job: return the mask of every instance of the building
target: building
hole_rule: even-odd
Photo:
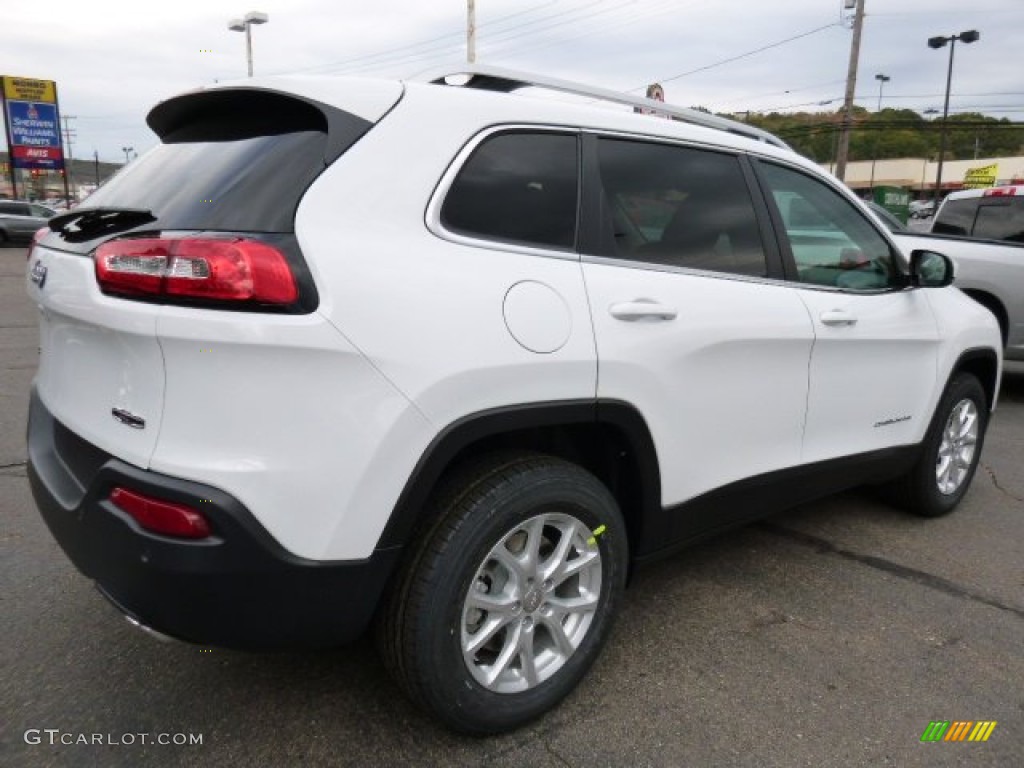
[[[847,165],[845,182],[847,186],[858,192],[866,192],[873,187],[889,186],[909,189],[915,197],[929,197],[934,194],[938,163],[924,158],[903,158],[852,162]],[[992,165],[997,166],[995,186],[1024,182],[1024,156],[1018,157],[983,158],[964,160],[947,160],[943,162],[942,179],[942,191],[946,193],[963,188],[966,175],[969,170]],[[834,163],[821,164],[827,170],[834,173]]]

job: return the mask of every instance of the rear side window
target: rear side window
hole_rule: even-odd
[[[753,204],[738,158],[730,155],[685,147],[616,139],[599,139],[598,152],[603,198],[604,255],[644,262],[745,275],[762,276],[766,274],[766,261]]]
[[[454,180],[441,209],[441,222],[446,229],[459,234],[531,246],[570,250],[575,246],[578,204],[578,141],[576,135],[547,132],[510,132],[492,136],[481,143],[473,152]]]
[[[972,233],[974,237],[997,240],[1024,243],[1024,198],[1006,198],[997,202],[987,202],[979,208]]]
[[[12,202],[8,203],[0,202],[0,214],[13,215],[29,215],[29,207],[27,204]]]

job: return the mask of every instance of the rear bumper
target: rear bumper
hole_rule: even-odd
[[[54,537],[78,569],[97,584],[102,592],[121,610],[154,630],[186,641],[243,649],[319,647],[342,644],[358,637],[367,627],[398,557],[400,547],[378,550],[363,561],[321,562],[298,557],[283,549],[238,500],[215,488],[143,470],[116,459],[78,437],[56,421],[33,390],[28,427],[28,472],[34,499]],[[199,541],[187,541],[149,533],[109,501],[110,490],[119,485],[196,508],[208,518],[215,535]]]

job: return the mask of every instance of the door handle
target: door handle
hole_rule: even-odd
[[[842,310],[835,309],[823,312],[820,316],[820,320],[824,325],[833,326],[851,326],[857,324],[857,317],[849,312]]]
[[[617,319],[625,321],[667,321],[674,320],[678,313],[675,308],[645,299],[638,299],[633,301],[613,304],[609,308],[610,314]]]

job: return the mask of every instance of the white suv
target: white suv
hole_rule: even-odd
[[[374,621],[385,661],[410,696],[455,729],[483,734],[513,728],[543,713],[571,691],[600,652],[633,566],[755,517],[858,484],[891,482],[906,505],[925,516],[947,513],[962,499],[974,473],[1000,378],[1000,334],[991,314],[953,288],[949,259],[924,250],[907,258],[849,191],[772,137],[748,126],[650,101],[497,70],[475,70],[462,85],[303,78],[257,80],[214,86],[160,103],[147,118],[163,142],[71,212],[55,218],[31,251],[27,288],[41,310],[41,361],[33,392],[28,436],[31,486],[46,522],[73,562],[134,622],[178,639],[241,648],[329,645],[353,639]],[[531,84],[656,111],[653,115],[509,93]]]

